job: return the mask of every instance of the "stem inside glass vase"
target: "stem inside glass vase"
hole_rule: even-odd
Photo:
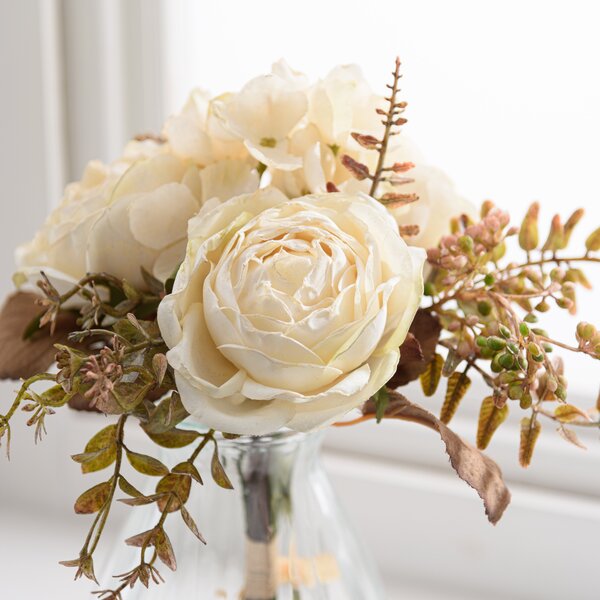
[[[243,498],[246,533],[245,551],[246,561],[243,600],[275,600],[279,583],[278,576],[278,522],[291,514],[291,484],[294,454],[271,438],[268,442],[262,438],[252,438],[246,445],[245,451],[238,465]]]

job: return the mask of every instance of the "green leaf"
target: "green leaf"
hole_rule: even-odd
[[[72,393],[66,393],[62,386],[63,385],[55,385],[48,389],[38,395],[41,404],[49,407],[56,408],[65,405],[74,394]]]
[[[493,435],[497,429],[506,419],[509,413],[509,409],[506,403],[502,408],[498,408],[494,402],[493,397],[489,396],[484,399],[481,406],[479,415],[477,435],[477,447],[481,450],[486,449],[490,442]]]
[[[200,474],[194,464],[188,461],[185,461],[175,466],[172,470],[173,473],[183,474],[191,476],[194,480],[203,485],[203,481]]]
[[[437,389],[441,376],[444,361],[441,355],[436,353],[432,361],[428,364],[426,369],[420,376],[420,380],[423,391],[426,396],[432,396]]]
[[[127,450],[126,453],[128,459],[133,468],[144,475],[153,476],[163,476],[169,473],[169,469],[159,460],[147,455],[137,453]]]
[[[186,502],[189,497],[191,486],[191,479],[188,475],[174,474],[171,473],[162,478],[157,485],[156,490],[157,494],[163,494],[165,495],[157,499],[157,503],[161,512],[176,512]]]
[[[165,531],[161,528],[156,532],[154,540],[154,545],[156,549],[158,557],[161,561],[173,571],[178,567],[172,545]]]
[[[471,381],[465,372],[454,372],[448,379],[447,389],[446,391],[444,403],[442,407],[440,418],[443,423],[447,424],[451,420],[455,413],[461,400],[462,400],[471,384]]]
[[[536,420],[532,420],[532,418],[527,417],[521,420],[521,430],[519,452],[519,461],[522,467],[527,467],[530,465],[535,445],[541,430],[541,424]]]
[[[168,448],[179,448],[187,446],[197,439],[201,435],[199,432],[174,428],[168,431],[161,433],[156,433],[149,431],[143,424],[142,427],[148,436],[152,441],[160,446]]]
[[[143,401],[147,394],[154,386],[154,382],[145,382],[141,380],[134,382],[128,382],[120,381],[116,383],[113,389],[112,394],[118,404],[125,412],[129,412],[133,410]]]
[[[200,532],[194,520],[188,510],[183,505],[181,508],[181,514],[184,521],[187,526],[198,539],[204,544],[207,544],[205,539]]]
[[[384,386],[377,391],[373,398],[375,405],[376,422],[380,423],[383,418],[385,414],[386,409],[389,403],[389,396],[387,390]]]
[[[233,486],[228,477],[220,461],[218,453],[218,448],[215,442],[214,450],[211,462],[211,473],[214,480],[218,485],[226,489],[233,489]]]
[[[74,505],[74,509],[77,514],[92,514],[97,512],[102,508],[109,498],[110,495],[111,485],[110,481],[107,481],[94,486],[79,496]]]
[[[163,399],[157,405],[151,404],[148,409],[148,420],[143,425],[144,430],[148,433],[158,434],[167,432],[175,427],[189,415],[189,414],[183,406],[180,396],[177,392],[173,392],[170,396]]]

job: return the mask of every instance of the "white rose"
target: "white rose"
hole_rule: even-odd
[[[399,235],[395,221],[381,205],[366,195],[328,194],[308,196],[290,200],[271,187],[252,194],[236,197],[210,211],[207,206],[190,222],[187,254],[175,280],[174,291],[159,305],[158,320],[182,400],[188,411],[205,425],[231,433],[261,435],[285,426],[303,432],[332,422],[373,395],[395,373],[401,346],[422,296],[423,250],[409,248]]]
[[[25,285],[34,286],[43,270],[60,293],[65,292],[86,274],[87,245],[93,225],[104,211],[119,180],[134,161],[164,153],[164,145],[150,140],[140,142],[133,140],[127,145],[123,157],[109,165],[105,165],[99,161],[88,162],[80,181],[71,183],[66,186],[63,199],[51,212],[44,224],[31,241],[18,247],[15,253],[17,272],[14,279],[19,286]]]
[[[293,170],[301,167],[301,158],[292,154],[289,149],[289,137],[306,113],[308,105],[306,93],[293,80],[271,73],[251,80],[239,92],[214,103],[215,113],[221,120],[225,128],[240,139],[254,158],[267,166],[287,170]]]
[[[223,96],[213,100],[207,92],[197,88],[191,94],[181,112],[170,117],[163,128],[163,134],[168,141],[174,153],[183,158],[190,159],[200,166],[205,166],[223,159],[245,159],[249,157],[248,151],[240,140],[224,128],[221,121],[215,117],[213,106],[215,101],[222,102],[229,96]]]

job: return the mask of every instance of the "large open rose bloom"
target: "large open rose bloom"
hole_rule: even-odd
[[[316,194],[289,200],[277,189],[269,188],[236,197],[222,204],[208,202],[190,222],[187,254],[175,281],[173,292],[160,303],[158,319],[161,332],[169,348],[168,359],[175,372],[177,386],[186,409],[206,426],[232,433],[261,435],[286,427],[303,432],[333,422],[372,396],[396,371],[401,346],[421,299],[424,251],[408,247],[399,235],[395,220],[378,202],[363,194]]]

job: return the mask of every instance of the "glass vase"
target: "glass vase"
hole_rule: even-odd
[[[320,459],[322,432],[306,434],[283,432],[269,436],[219,440],[219,456],[234,489],[228,490],[218,487],[210,476],[210,452],[202,453],[197,463],[204,480],[204,486],[194,485],[195,490],[186,505],[207,542],[204,546],[187,528],[177,513],[171,514],[165,526],[177,556],[177,573],[169,573],[165,566],[159,566],[166,583],[146,589],[139,585],[127,592],[127,598],[194,600],[382,600],[385,596],[376,569],[341,510]],[[157,521],[158,511],[138,507],[128,522],[125,537],[151,528]],[[172,466],[187,457],[189,449],[165,451],[164,462]],[[121,556],[119,566],[114,556],[112,569],[123,569],[133,558]]]

